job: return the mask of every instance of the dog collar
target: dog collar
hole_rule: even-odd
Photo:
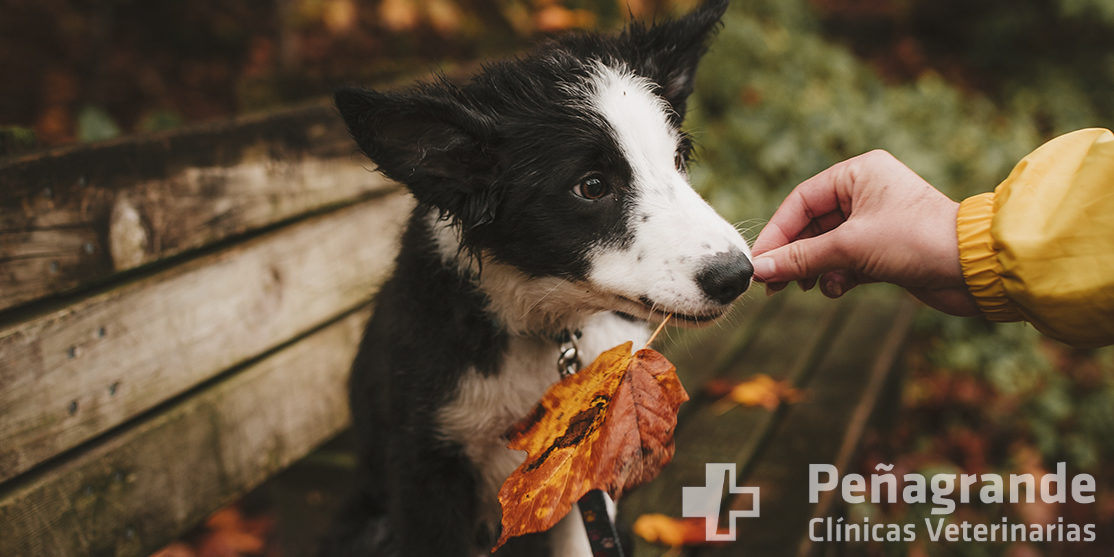
[[[563,378],[567,377],[578,372],[582,365],[577,341],[582,335],[581,330],[574,330],[564,329],[556,339],[559,345],[559,354],[557,362],[557,368],[559,375]]]

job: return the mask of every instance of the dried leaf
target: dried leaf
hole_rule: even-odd
[[[663,355],[651,349],[643,349],[632,355],[629,342],[604,352],[592,364],[550,388],[532,414],[509,433],[509,448],[527,451],[526,461],[503,483],[499,496],[503,511],[502,535],[493,551],[511,537],[547,530],[565,516],[575,502],[591,489],[602,489],[617,498],[625,490],[653,479],[672,458],[674,449],[672,437],[678,408],[688,397],[675,373],[675,368]]]
[[[432,27],[442,34],[450,34],[460,29],[463,20],[463,16],[458,6],[455,2],[448,0],[427,0],[426,7],[426,14]]]
[[[330,33],[336,34],[349,32],[356,26],[358,18],[357,8],[353,0],[330,0],[324,6],[324,11],[322,17],[323,23]]]
[[[706,545],[725,543],[720,541],[708,541],[706,530],[706,521],[704,517],[690,518],[674,518],[663,514],[651,513],[639,516],[633,525],[633,530],[635,534],[649,542],[676,548],[685,546]],[[717,533],[724,534],[729,533],[720,529]]]
[[[379,16],[383,26],[392,31],[402,31],[413,29],[419,23],[420,15],[417,4],[407,0],[383,0],[379,7]]]
[[[194,550],[184,543],[180,542],[173,542],[160,550],[152,554],[150,557],[196,557]]]
[[[587,10],[571,10],[562,6],[552,5],[541,9],[535,16],[535,27],[539,30],[545,32],[554,32],[566,30],[573,28],[587,28],[595,25],[595,15]]]
[[[639,516],[633,525],[634,533],[648,542],[674,547],[707,544],[704,518],[685,518],[677,519],[661,514],[652,513]]]
[[[745,406],[760,406],[768,410],[774,410],[783,402],[789,404],[799,402],[802,398],[802,393],[786,380],[777,381],[764,374],[758,374],[747,380],[733,385],[725,385],[718,383],[710,383],[706,390],[713,395],[723,396],[718,405],[723,409],[728,409],[735,404]]]

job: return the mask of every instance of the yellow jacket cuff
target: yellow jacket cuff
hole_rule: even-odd
[[[1024,318],[1007,296],[1001,277],[1002,267],[998,259],[991,232],[991,226],[995,213],[993,191],[968,198],[960,204],[956,225],[961,266],[966,284],[982,312],[992,321],[1018,321]]]

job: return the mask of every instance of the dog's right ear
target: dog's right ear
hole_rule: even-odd
[[[469,228],[488,222],[494,214],[494,204],[487,201],[493,193],[489,191],[496,160],[487,148],[493,127],[488,119],[472,110],[448,94],[440,94],[432,86],[401,93],[385,93],[359,88],[347,88],[335,92],[335,103],[357,144],[386,176],[407,185],[419,202],[430,205],[451,216]]]
[[[706,53],[710,39],[718,31],[721,19],[729,4],[729,0],[703,0],[695,10],[681,18],[653,25],[649,27],[636,22],[629,25],[624,35],[633,49],[631,59],[642,74],[656,81],[661,87],[661,96],[673,107],[678,125],[685,115],[687,100],[693,90],[695,74],[700,59]]]

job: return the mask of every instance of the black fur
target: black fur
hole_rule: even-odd
[[[382,288],[353,366],[350,382],[350,403],[358,440],[363,480],[332,543],[322,552],[328,555],[464,556],[485,552],[496,539],[495,526],[477,520],[477,469],[458,446],[438,434],[435,414],[453,395],[461,376],[470,367],[488,375],[498,374],[509,337],[470,274],[445,265],[430,234],[431,215],[438,214],[458,224],[464,238],[462,250],[487,254],[530,275],[581,279],[587,271],[586,246],[629,241],[631,216],[621,194],[596,203],[569,194],[570,188],[590,172],[603,172],[608,183],[621,191],[631,172],[603,120],[584,110],[580,90],[568,86],[586,80],[594,60],[625,65],[656,82],[680,125],[697,63],[728,2],[711,0],[683,19],[651,27],[633,24],[617,38],[585,33],[545,44],[530,56],[493,64],[462,87],[443,80],[392,94],[351,88],[336,93],[336,104],[357,143],[384,174],[407,185],[419,203],[405,232],[393,277]],[[498,555],[546,555],[545,536],[529,536],[510,542]]]

